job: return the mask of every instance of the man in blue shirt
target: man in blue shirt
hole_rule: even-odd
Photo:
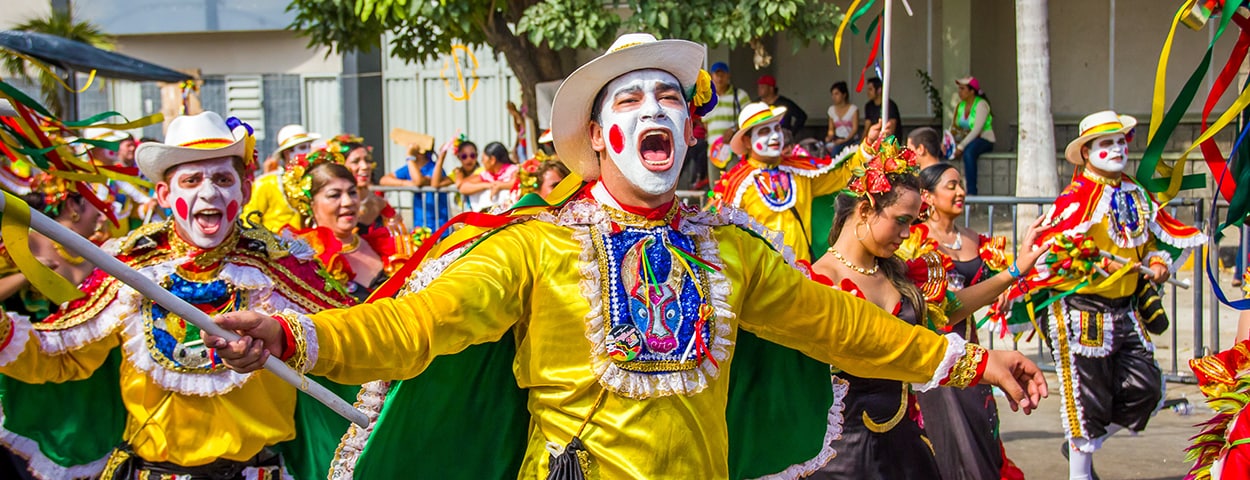
[[[452,180],[441,172],[435,173],[442,168],[441,161],[434,161],[432,152],[418,152],[411,149],[404,165],[390,174],[385,175],[379,183],[384,186],[408,186],[421,187],[430,186],[437,182],[437,187],[445,187],[452,184]],[[432,231],[436,230],[449,220],[448,206],[451,200],[449,194],[428,192],[426,193],[413,193],[413,227],[426,227]],[[411,174],[415,170],[418,175]]]

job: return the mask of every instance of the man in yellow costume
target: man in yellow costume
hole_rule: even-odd
[[[765,226],[784,235],[784,244],[794,249],[796,259],[810,262],[812,257],[812,203],[814,197],[831,194],[845,188],[849,180],[850,168],[838,168],[859,149],[857,145],[847,147],[834,158],[816,158],[804,155],[784,155],[785,140],[781,125],[786,112],[786,107],[773,107],[763,103],[752,103],[743,108],[738,117],[738,129],[730,143],[734,153],[746,159],[724,174],[714,189],[713,205],[717,207],[732,206],[743,210]]]
[[[117,375],[125,417],[121,443],[103,465],[103,478],[242,478],[278,479],[283,472],[277,454],[269,448],[296,436],[296,390],[269,372],[242,374],[227,369],[215,351],[204,343],[201,331],[98,268],[80,286],[87,296],[63,305],[59,311],[38,322],[0,314],[0,373],[25,383],[57,383],[88,378],[107,361],[111,350],[120,346],[124,356]],[[156,180],[156,197],[161,206],[173,210],[171,220],[142,226],[114,248],[117,258],[207,313],[222,313],[246,308],[268,312],[311,312],[350,305],[350,299],[328,287],[307,245],[284,243],[267,231],[241,227],[239,215],[250,191],[248,180],[254,165],[250,127],[232,118],[229,123],[212,112],[176,118],[169,126],[165,143],[144,143],[137,151],[138,166],[147,177]],[[302,352],[317,347],[300,339],[288,349],[291,366],[306,370]],[[78,435],[99,436],[103,426],[84,426]]]
[[[278,132],[279,148],[274,155],[279,161],[278,170],[266,173],[255,180],[251,192],[251,198],[244,208],[244,218],[254,220],[253,215],[259,213],[261,225],[271,232],[280,232],[284,226],[288,225],[295,229],[304,228],[300,223],[300,216],[288,202],[282,188],[281,182],[285,166],[298,155],[305,155],[309,153],[313,142],[321,137],[316,134],[310,133],[301,125],[286,125]]]
[[[291,335],[302,335],[319,348],[296,353],[318,374],[343,383],[402,379],[386,400],[402,408],[382,408],[383,390],[362,392],[361,404],[377,422],[367,428],[354,428],[343,441],[332,477],[386,478],[444,461],[423,448],[433,440],[472,453],[459,439],[470,433],[427,428],[431,422],[383,432],[387,424],[416,418],[433,407],[404,394],[403,386],[433,372],[441,361],[495,342],[515,351],[506,359],[511,388],[520,387],[527,408],[520,431],[525,441],[499,432],[514,420],[479,405],[494,394],[472,369],[460,371],[459,377],[474,377],[474,405],[462,414],[482,421],[490,435],[521,446],[515,465],[509,451],[491,451],[495,462],[513,468],[482,478],[729,478],[730,433],[726,415],[731,365],[739,328],[859,374],[899,379],[927,387],[985,382],[1002,385],[1013,400],[1030,410],[1045,392],[1045,382],[1035,365],[1016,352],[991,351],[906,324],[863,301],[808,280],[759,236],[773,236],[740,211],[698,212],[675,201],[676,184],[686,149],[694,144],[690,115],[715,101],[702,65],[705,47],[685,40],[657,40],[649,34],[627,34],[568,78],[555,97],[552,122],[556,151],[574,174],[591,182],[578,189],[574,176],[549,196],[556,204],[487,217],[493,229],[469,240],[454,233],[410,276],[397,298],[376,299],[370,304],[311,315],[236,312],[216,317],[219,325],[245,334],[238,342],[207,338],[227,363],[242,372],[254,370],[270,355],[287,356]],[[456,471],[477,467],[455,455]],[[387,449],[407,455],[378,455]]]

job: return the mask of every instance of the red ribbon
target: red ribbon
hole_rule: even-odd
[[[865,65],[861,71],[861,74],[856,88],[856,92],[862,92],[867,72],[876,60],[878,52],[881,46],[881,32],[884,28],[877,28],[874,37],[873,45],[868,59]],[[882,107],[888,109],[887,105]]]
[[[1209,115],[1221,97],[1232,83],[1250,48],[1250,20],[1234,15],[1233,20],[1241,29],[1238,39],[1230,55],[1228,60],[1215,81],[1203,109],[1201,127],[1204,132],[1207,128]],[[1226,200],[1231,200],[1237,188],[1236,179],[1231,177],[1227,177],[1228,160],[1223,155],[1213,138],[1204,142],[1200,145],[1204,160],[1220,187],[1220,192]],[[1223,178],[1227,181],[1217,181]]]

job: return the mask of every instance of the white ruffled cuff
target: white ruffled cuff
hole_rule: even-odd
[[[0,342],[0,367],[8,365],[17,359],[24,350],[32,334],[33,328],[27,317],[7,312],[0,312],[4,316],[0,320]]]
[[[923,392],[931,390],[939,386],[946,380],[957,361],[966,354],[966,340],[953,333],[949,333],[943,336],[949,341],[942,361],[929,382],[922,384],[911,384],[916,391]]]

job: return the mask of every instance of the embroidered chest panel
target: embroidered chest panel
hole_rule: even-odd
[[[760,169],[753,175],[754,185],[760,197],[769,208],[775,211],[783,211],[794,206],[796,201],[795,183],[793,177],[790,173],[780,169]]]
[[[1140,190],[1135,188],[1108,188],[1106,195],[1110,195],[1109,210],[1106,217],[1108,234],[1118,246],[1135,246],[1144,243],[1148,238],[1151,206]]]
[[[656,374],[693,370],[707,358],[716,320],[705,300],[708,294],[708,276],[699,266],[697,247],[692,239],[668,227],[649,228],[627,228],[619,232],[606,234],[595,227],[592,232],[599,271],[604,310],[603,333],[606,337],[604,352],[618,368],[629,372]]]
[[[199,328],[148,299],[144,299],[142,305],[146,345],[150,357],[164,368],[181,373],[212,373],[221,371],[225,368],[215,351],[206,347]],[[195,281],[186,279],[176,273],[161,282],[164,287],[180,298],[197,307],[210,316],[214,316],[238,310],[247,302],[246,293],[238,291],[235,287],[224,280]]]

